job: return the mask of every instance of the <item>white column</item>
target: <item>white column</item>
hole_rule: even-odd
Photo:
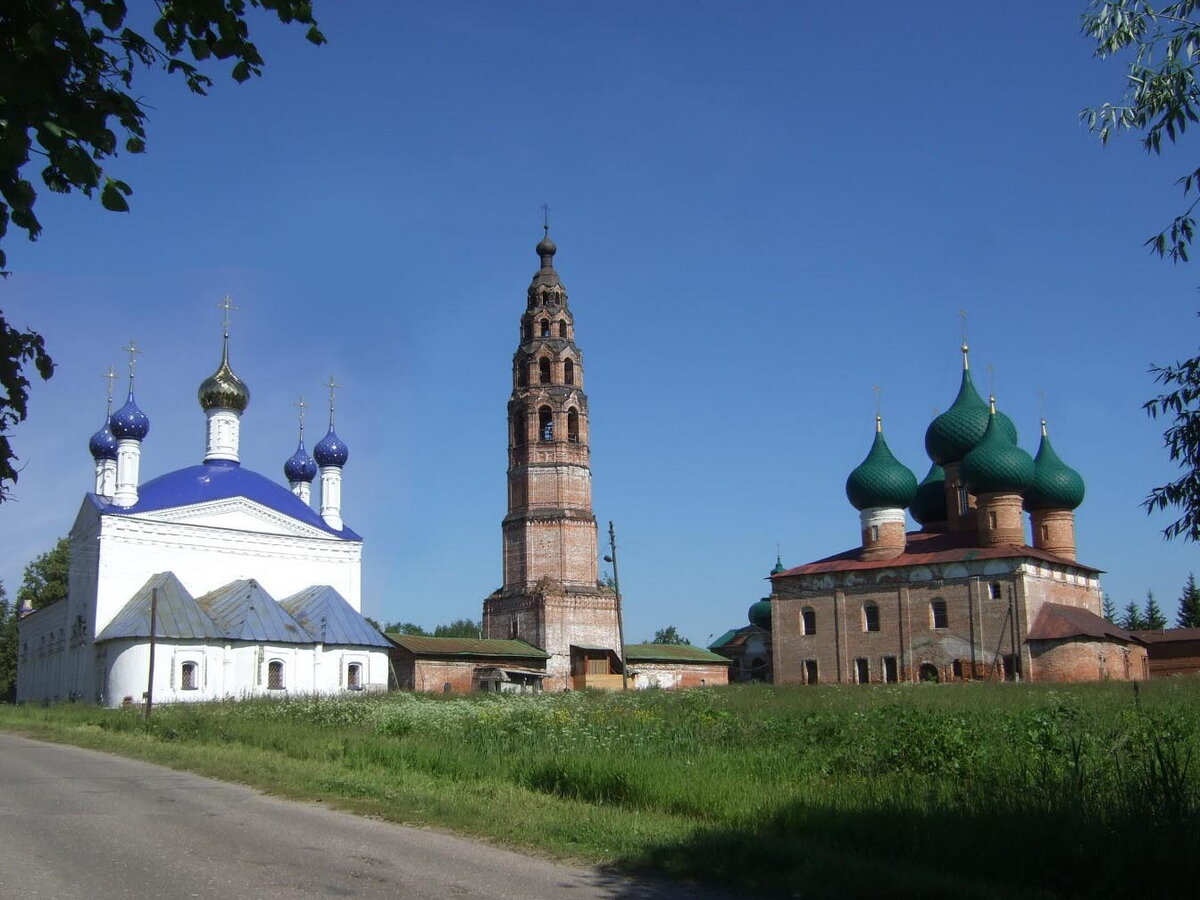
[[[95,463],[95,486],[94,491],[98,496],[111,500],[115,491],[117,471],[117,461],[109,459],[97,459]]]
[[[288,483],[292,492],[306,504],[310,504],[311,494],[311,483],[303,481],[294,481]]]
[[[343,530],[343,521],[341,515],[341,489],[342,471],[340,466],[322,466],[320,470],[321,484],[321,505],[320,514],[330,528],[339,531]]]
[[[216,460],[226,460],[239,462],[240,413],[234,410],[226,408],[215,407],[206,410],[207,420],[207,441],[205,461]]]
[[[121,438],[118,442],[116,469],[116,483],[112,501],[115,506],[126,507],[136,504],[138,497],[138,485],[140,461],[140,441],[132,438]]]

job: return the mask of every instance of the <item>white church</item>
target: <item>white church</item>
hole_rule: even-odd
[[[150,686],[155,703],[387,689],[389,642],[361,616],[361,538],[342,522],[341,481],[349,450],[334,431],[332,389],[328,432],[308,455],[301,430],[297,452],[283,465],[288,487],[240,466],[239,429],[250,391],[229,365],[229,334],[226,326],[221,364],[201,385],[197,396],[208,421],[204,462],[139,483],[141,447],[149,432],[149,419],[135,401],[132,344],[128,399],[88,442],[95,465],[95,489],[86,495],[71,530],[68,597],[20,618],[17,701],[73,699],[113,706],[142,702]],[[320,510],[312,507],[311,485],[320,473]]]

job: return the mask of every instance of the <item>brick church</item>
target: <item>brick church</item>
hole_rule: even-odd
[[[759,624],[770,628],[773,679],[778,683],[861,683],[987,679],[1071,681],[1147,678],[1146,648],[1137,638],[1102,618],[1101,570],[1077,561],[1074,512],[1084,498],[1084,480],[1060,459],[1051,444],[1044,420],[1036,459],[1019,447],[1013,421],[981,398],[972,381],[967,347],[964,343],[960,389],[952,405],[928,426],[924,445],[933,464],[921,484],[888,448],[879,416],[869,454],[847,479],[846,494],[860,518],[861,545],[804,565],[772,572],[769,609],[758,609]],[[906,531],[908,513],[921,526],[919,531]],[[1028,513],[1032,539],[1027,542],[1024,513]]]

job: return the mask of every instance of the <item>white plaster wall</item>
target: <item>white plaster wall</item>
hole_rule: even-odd
[[[65,699],[67,695],[65,687],[69,652],[67,622],[67,602],[59,601],[22,618],[18,627],[18,682],[16,696],[17,702],[35,701],[45,699]]]
[[[95,614],[88,617],[92,635],[98,634],[152,574],[171,570],[195,597],[240,578],[255,578],[277,601],[311,585],[328,584],[340,593],[356,611],[361,609],[361,543],[292,533],[283,534],[228,527],[232,519],[224,517],[220,526],[138,517],[102,516],[98,536],[98,579]],[[264,523],[249,516],[235,521],[261,528]],[[315,529],[305,529],[315,534],[326,534]]]

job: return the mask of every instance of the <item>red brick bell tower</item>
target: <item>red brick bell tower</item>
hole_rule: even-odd
[[[520,638],[550,653],[545,687],[551,691],[569,687],[572,675],[596,671],[597,651],[608,649],[620,659],[616,598],[612,591],[598,583],[597,526],[592,508],[587,396],[583,392],[584,372],[566,292],[553,265],[557,245],[545,236],[536,248],[541,264],[528,290],[526,309],[520,320],[520,342],[513,359],[513,387],[508,404],[508,511],[503,521],[503,586],[484,601],[483,619],[486,638]]]

